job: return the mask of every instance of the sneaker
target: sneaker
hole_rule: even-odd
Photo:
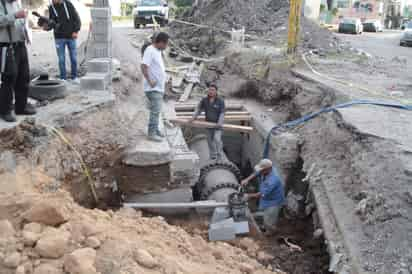
[[[0,115],[0,116],[4,121],[9,122],[16,122],[17,120],[15,116],[12,112],[9,113]]]
[[[148,139],[155,142],[162,142],[163,140],[163,138],[157,135],[150,135],[149,134]]]
[[[29,103],[27,103],[25,109],[23,110],[17,110],[15,111],[16,115],[35,115],[37,113],[35,107]]]
[[[74,78],[76,79],[73,79],[70,81],[71,83],[76,85],[80,85],[80,79],[78,78]]]
[[[162,138],[166,137],[166,135],[159,130],[157,130],[156,133],[156,135]]]

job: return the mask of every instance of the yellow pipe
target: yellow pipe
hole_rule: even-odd
[[[296,52],[298,39],[299,35],[300,25],[301,7],[302,3],[301,0],[290,0],[290,12],[289,16],[288,37],[288,51],[287,49],[288,54],[294,54]]]

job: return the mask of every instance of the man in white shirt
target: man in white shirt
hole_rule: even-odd
[[[162,106],[162,102],[164,94],[166,81],[166,71],[162,55],[162,51],[165,50],[168,44],[169,37],[168,33],[160,32],[153,39],[153,43],[144,50],[143,59],[141,67],[144,78],[144,91],[149,102],[150,115],[148,129],[148,138],[153,141],[160,142],[162,141],[164,136],[159,129],[159,118]]]

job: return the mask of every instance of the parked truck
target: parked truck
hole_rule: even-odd
[[[162,26],[168,24],[169,16],[169,9],[167,1],[163,0],[138,0],[135,7],[133,11],[134,23],[135,28],[140,28],[141,26],[145,26],[153,23],[153,17],[156,21],[156,22]]]

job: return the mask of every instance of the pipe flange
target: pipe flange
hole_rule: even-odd
[[[239,185],[232,182],[227,182],[229,183],[222,183],[217,185],[210,189],[206,192],[201,194],[201,200],[207,200],[209,196],[218,190],[226,188],[233,188],[236,192],[239,186]]]
[[[199,178],[198,183],[201,189],[203,188],[204,184],[204,180],[208,173],[213,170],[218,169],[225,169],[233,173],[240,182],[241,178],[241,173],[239,169],[236,165],[231,162],[227,161],[217,161],[211,160],[210,162],[200,169],[200,174]]]

